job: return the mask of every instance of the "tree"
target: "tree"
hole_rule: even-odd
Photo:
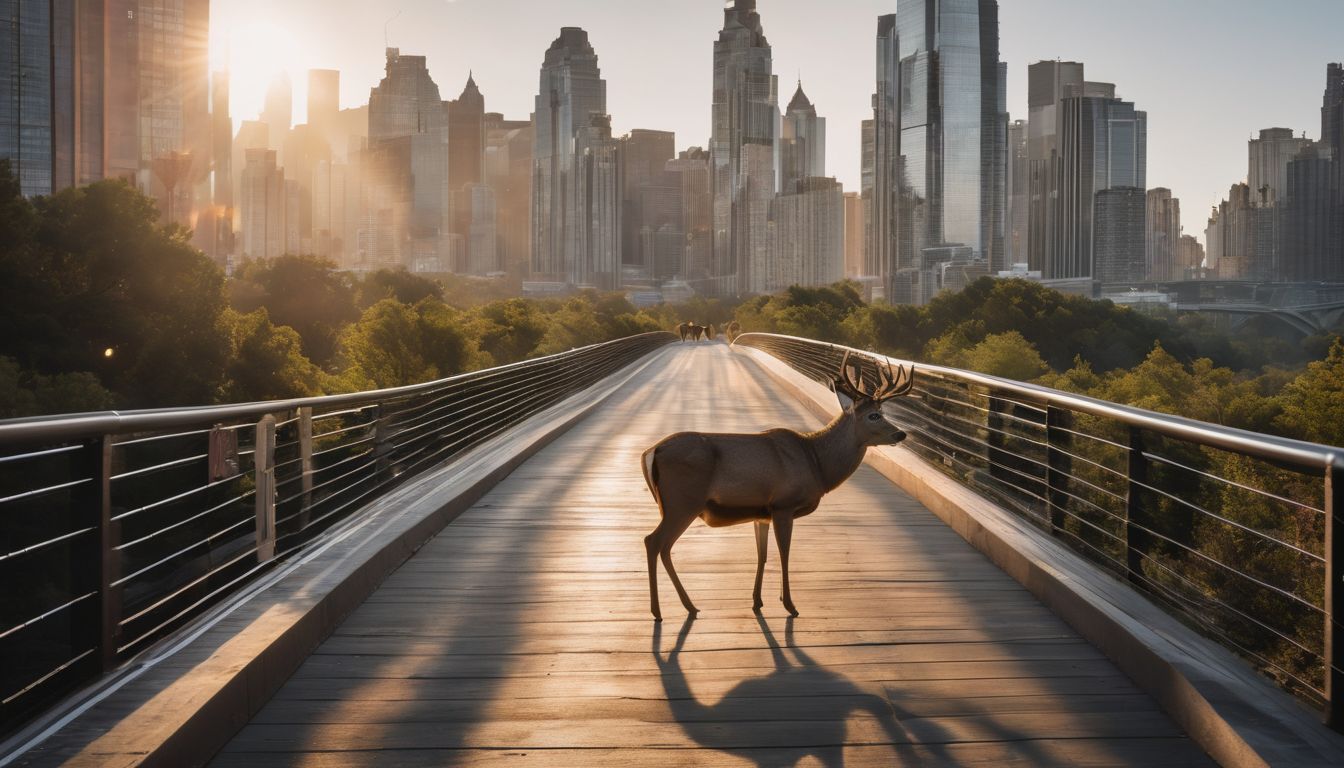
[[[443,300],[443,286],[438,282],[409,272],[403,268],[393,269],[380,269],[364,277],[357,285],[357,302],[360,310],[366,309],[384,298],[392,298],[410,306],[428,298]]]
[[[1314,362],[1308,365],[1306,371],[1285,387],[1280,398],[1283,413],[1274,421],[1276,425],[1287,434],[1304,440],[1336,446],[1344,446],[1344,341],[1336,340],[1325,360]]]
[[[88,372],[68,373],[46,376],[23,370],[13,358],[0,357],[0,420],[58,413],[71,413],[107,410],[115,405],[115,395],[101,386],[96,376]]]
[[[427,299],[412,307],[392,299],[383,299],[365,311],[358,322],[346,329],[342,339],[344,355],[350,364],[349,377],[357,386],[368,388],[386,388],[426,382],[474,369],[483,360],[476,345],[462,330],[458,311],[432,299]]]
[[[47,375],[88,371],[116,394],[119,406],[152,407],[209,403],[221,379],[228,346],[219,322],[224,307],[223,276],[216,265],[186,242],[188,233],[178,227],[160,227],[154,201],[119,181],[105,181],[34,200],[35,226],[28,226],[23,206],[9,199],[0,182],[0,214],[10,220],[0,228],[27,242],[1,258],[5,272],[0,353],[14,358],[29,371]]]
[[[970,369],[995,376],[1022,381],[1029,381],[1039,378],[1050,370],[1034,346],[1015,330],[1004,333],[990,335],[964,353],[965,363]]]
[[[335,263],[315,256],[287,255],[264,261],[247,261],[240,267],[230,288],[233,308],[245,313],[265,306],[273,323],[293,328],[302,339],[304,354],[322,367],[332,363],[338,349],[341,330],[359,317],[355,302],[355,291],[346,273],[339,272]]]
[[[302,354],[300,336],[290,327],[272,325],[266,310],[262,308],[246,315],[228,309],[224,321],[230,332],[231,350],[221,397],[224,402],[246,402],[315,396],[322,394],[322,372]]]

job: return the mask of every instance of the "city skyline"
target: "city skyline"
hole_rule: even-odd
[[[253,119],[262,107],[271,71],[286,70],[294,86],[295,122],[303,120],[307,68],[340,68],[343,108],[362,104],[382,73],[384,42],[425,58],[436,82],[459,83],[472,71],[493,110],[517,119],[530,113],[540,56],[561,26],[584,26],[602,52],[615,135],[639,128],[675,131],[677,149],[707,145],[712,71],[705,61],[721,21],[722,3],[717,0],[668,6],[630,1],[616,6],[596,0],[556,4],[501,0],[486,5],[477,0],[408,0],[395,7],[295,0],[278,7],[251,0],[212,4],[211,67],[233,60],[232,109],[234,120]],[[1119,83],[1118,96],[1141,103],[1150,114],[1149,185],[1170,187],[1192,216],[1186,232],[1202,235],[1194,221],[1219,201],[1245,161],[1245,141],[1267,127],[1285,127],[1318,139],[1320,71],[1326,62],[1344,58],[1328,34],[1333,17],[1344,22],[1344,6],[1325,0],[1305,0],[1288,16],[1249,2],[1189,2],[1176,7],[1153,0],[1138,0],[1119,11],[1108,4],[1065,3],[1060,0],[1018,0],[1001,8],[1001,58],[1008,66],[1008,109],[1013,120],[1026,118],[1026,67],[1033,61],[1060,58],[1086,62],[1090,78]],[[782,90],[791,93],[798,78],[830,125],[826,167],[850,190],[859,190],[860,121],[871,116],[872,29],[878,15],[893,12],[899,3],[855,0],[826,8],[827,24],[817,25],[815,9],[798,0],[760,0]],[[1278,47],[1274,58],[1241,55],[1261,41],[1285,40],[1291,34],[1295,45]],[[1042,12],[1052,15],[1048,26],[1032,23]],[[1227,92],[1249,94],[1252,98],[1226,99]],[[639,35],[640,28],[659,30],[656,35]],[[1107,29],[1106,37],[1079,33]]]

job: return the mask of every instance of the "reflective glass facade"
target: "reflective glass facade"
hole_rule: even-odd
[[[575,248],[582,241],[583,227],[575,194],[577,183],[576,140],[580,131],[591,126],[593,115],[606,115],[606,82],[601,76],[597,56],[584,30],[567,26],[547,50],[540,74],[539,91],[535,101],[532,200],[532,271],[534,278],[578,283],[585,268]]]
[[[51,26],[52,21],[50,0],[0,0],[0,158],[8,158],[19,182],[22,193],[28,196],[50,194],[53,189],[53,161]]]
[[[714,46],[711,154],[713,166],[714,201],[713,280],[703,286],[708,292],[728,294],[764,291],[769,275],[768,209],[775,190],[775,146],[779,117],[771,49],[763,31],[755,0],[731,0],[724,10],[724,25]]]
[[[895,302],[914,300],[899,289],[914,278],[895,278],[900,271],[920,269],[925,249],[954,242],[971,247],[979,258],[995,258],[1002,252],[1005,202],[1007,127],[1003,89],[1005,72],[998,59],[998,9],[996,0],[908,0],[898,6],[895,23],[899,62],[900,158],[895,262],[888,269],[889,297]]]

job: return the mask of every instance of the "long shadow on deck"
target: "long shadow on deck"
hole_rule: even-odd
[[[775,670],[768,675],[742,680],[713,705],[703,704],[695,697],[678,659],[696,618],[688,615],[666,660],[661,653],[662,622],[654,624],[652,648],[673,717],[691,739],[701,746],[750,759],[761,768],[791,767],[811,755],[828,768],[843,767],[848,723],[852,715],[865,712],[877,720],[893,744],[907,746],[910,742],[883,696],[862,689],[846,677],[816,664],[793,639],[794,616],[786,618],[785,643],[799,663],[790,663],[765,620],[758,614],[756,619],[773,658]],[[752,719],[768,723],[787,723],[807,719],[806,733],[799,745],[773,744],[766,748],[745,738],[724,721],[740,720],[743,704],[750,707]]]

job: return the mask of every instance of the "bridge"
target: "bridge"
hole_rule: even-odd
[[[638,454],[663,435],[679,430],[752,431],[780,425],[814,429],[836,409],[821,382],[837,368],[841,347],[757,333],[726,343],[675,344],[655,333],[417,387],[289,402],[0,423],[0,514],[6,526],[0,576],[18,587],[3,606],[5,765],[898,765],[1333,765],[1344,752],[1344,739],[1322,721],[1338,724],[1337,449],[1213,427],[951,369],[920,366],[915,395],[888,413],[913,436],[902,447],[882,449],[796,528],[790,574],[801,616],[790,619],[777,601],[779,572],[771,562],[763,612],[750,611],[754,548],[748,529],[693,527],[676,547],[678,570],[702,611],[690,621],[665,591],[663,623],[650,620],[641,540],[658,518],[638,467]]]

